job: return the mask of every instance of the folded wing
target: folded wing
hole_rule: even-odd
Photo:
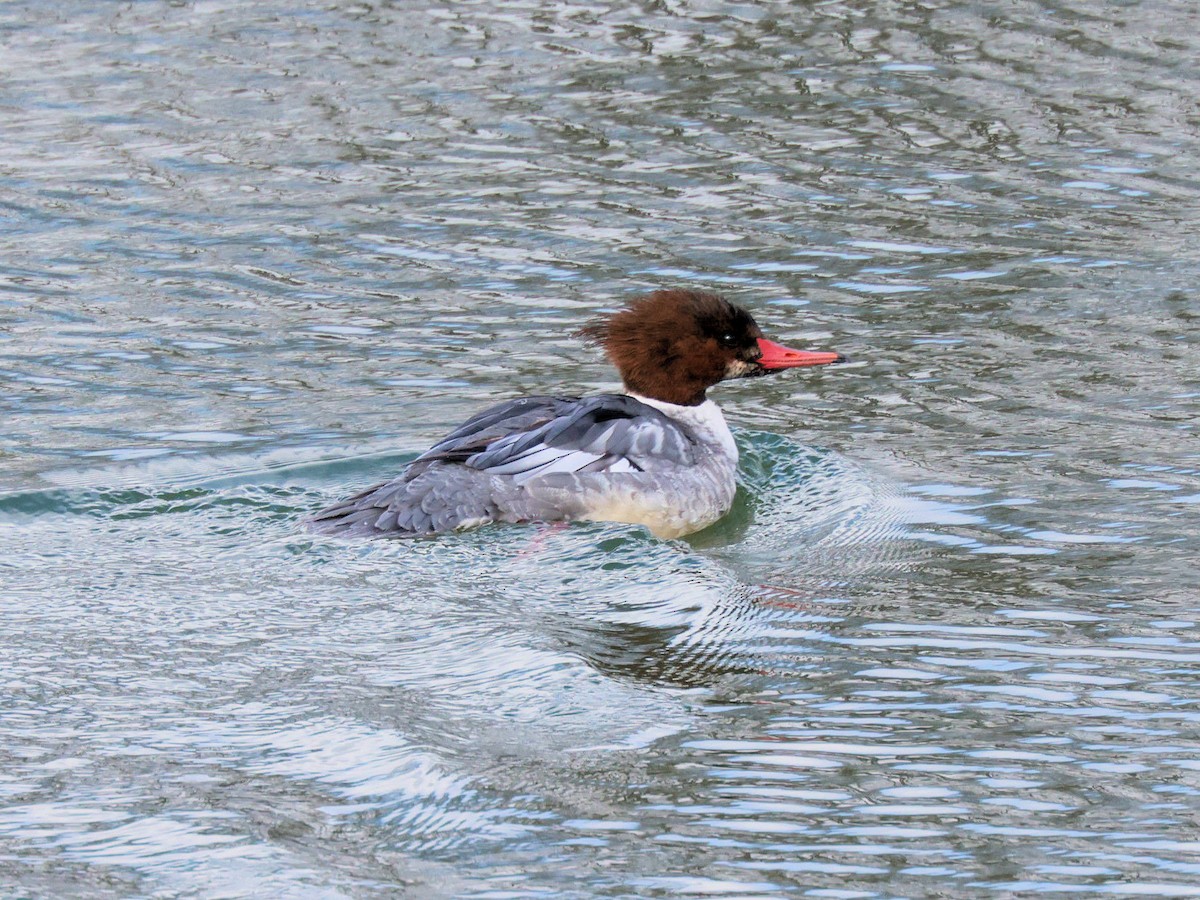
[[[602,395],[564,404],[554,417],[535,426],[500,437],[464,460],[468,467],[491,474],[512,476],[519,484],[540,475],[577,472],[623,472],[656,471],[675,466],[688,466],[694,464],[697,439],[691,432],[648,405],[626,395]]]
[[[414,534],[445,531],[494,520],[519,520],[523,487],[537,477],[575,473],[630,473],[659,471],[694,464],[699,440],[690,430],[648,405],[626,395],[609,394],[583,398],[526,397],[496,405],[475,416],[412,462],[398,478],[372,487],[318,513],[310,523],[316,531],[366,534],[390,532]]]

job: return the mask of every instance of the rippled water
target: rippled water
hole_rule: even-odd
[[[1200,490],[1198,329],[1200,16],[1190,4],[643,3],[12,3],[0,7],[0,877],[12,896],[859,897],[1200,894]],[[773,338],[846,351],[853,365],[720,388],[743,451],[743,489],[728,519],[687,541],[663,542],[627,526],[497,527],[424,542],[339,542],[304,534],[301,516],[400,466],[473,409],[517,393],[609,389],[613,373],[570,333],[592,314],[639,290],[682,284],[718,289],[750,307]]]

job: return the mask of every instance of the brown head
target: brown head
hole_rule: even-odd
[[[796,351],[766,340],[750,313],[713,293],[681,289],[660,290],[634,300],[624,309],[584,327],[579,333],[599,343],[621,374],[627,391],[678,405],[697,405],[705,401],[707,388],[727,378],[752,377],[787,368],[842,362],[840,354]]]

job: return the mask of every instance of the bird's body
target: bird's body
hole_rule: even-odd
[[[314,531],[344,535],[416,535],[452,531],[490,522],[595,520],[642,524],[662,538],[678,537],[711,525],[730,509],[736,489],[737,448],[720,409],[705,395],[706,388],[726,377],[747,377],[776,369],[839,361],[839,355],[796,352],[764,340],[749,314],[714,295],[691,291],[659,291],[583,331],[603,344],[623,376],[627,392],[578,398],[526,397],[503,402],[476,415],[411,463],[396,479],[371,487],[316,514],[309,522]]]

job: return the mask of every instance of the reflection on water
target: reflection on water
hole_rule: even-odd
[[[453,2],[430,7],[212,3],[0,6],[5,121],[0,162],[0,880],[27,896],[465,896],[850,897],[1200,894],[1197,543],[1196,205],[1196,13],[1180,4],[1011,6],[996,14],[965,5],[659,3],[640,6]],[[612,373],[571,335],[582,321],[634,291],[680,283],[720,289],[747,306],[781,342],[843,349],[852,365],[722,387],[718,396],[740,434],[743,487],[728,518],[686,541],[663,542],[623,525],[493,527],[437,540],[345,542],[308,536],[296,522],[348,489],[391,474],[468,413],[517,393],[609,389]]]
[[[295,526],[300,516],[341,488],[346,463],[290,465],[265,478],[196,479],[190,488],[107,490],[60,488],[9,496],[0,503],[10,538],[4,645],[25,648],[8,666],[13,701],[4,718],[10,757],[0,833],[49,854],[87,884],[79,867],[119,867],[151,885],[219,893],[247,883],[301,893],[350,867],[332,886],[354,892],[361,879],[406,880],[449,893],[484,889],[500,871],[532,867],[537,890],[564,890],[567,872],[536,865],[551,845],[572,870],[622,859],[629,890],[726,894],[854,878],[924,890],[950,876],[981,889],[977,868],[1015,840],[1056,849],[1026,853],[1041,869],[1189,872],[1170,861],[1188,849],[1151,823],[1128,829],[1116,809],[1151,809],[1161,823],[1190,810],[1187,772],[1200,769],[1196,746],[1171,739],[1195,720],[1196,691],[1185,675],[1200,659],[1189,621],[1155,622],[1154,637],[1136,637],[1118,603],[1074,608],[1024,592],[983,595],[948,572],[974,550],[1012,546],[1011,562],[1030,558],[993,513],[1011,508],[947,486],[907,491],[841,456],[760,433],[742,435],[745,483],[733,516],[691,542],[662,542],[627,526],[488,527],[447,540],[345,542],[311,537]],[[722,875],[663,876],[636,864],[647,840],[684,870]],[[1029,879],[1015,860],[992,870],[998,891]],[[89,549],[87,569],[55,567],[83,538]],[[359,461],[365,477],[404,461],[385,456]],[[38,602],[48,571],[59,572],[55,603]]]

